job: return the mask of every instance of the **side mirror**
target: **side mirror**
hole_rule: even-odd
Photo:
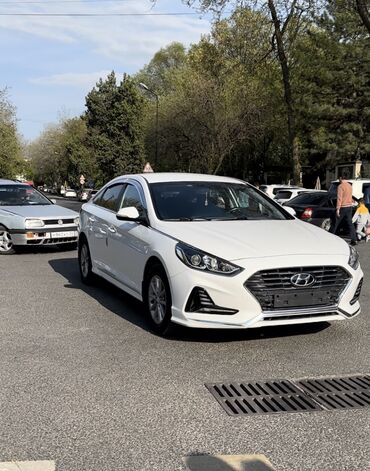
[[[56,200],[54,199],[49,200],[53,203],[51,204],[56,204]]]
[[[296,212],[292,207],[288,206],[283,206],[284,208],[290,215],[295,216],[296,216]]]
[[[139,211],[134,207],[127,207],[119,210],[116,215],[117,219],[123,221],[134,221],[139,222],[140,216]]]

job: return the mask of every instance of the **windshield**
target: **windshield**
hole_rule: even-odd
[[[50,200],[43,196],[42,194],[32,187],[27,185],[0,185],[0,206],[19,206],[42,205],[48,205],[52,204]]]
[[[291,218],[267,198],[250,186],[234,183],[202,182],[168,182],[149,184],[156,213],[159,219],[168,221],[221,220],[282,220]]]
[[[305,205],[307,204],[312,205],[320,205],[327,197],[327,193],[302,193],[291,200],[289,201],[289,205],[296,205],[294,204]]]

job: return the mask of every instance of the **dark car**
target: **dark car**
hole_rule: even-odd
[[[328,231],[335,219],[336,205],[336,194],[334,193],[324,191],[316,192],[309,192],[303,193],[282,205],[284,206],[288,206],[294,209],[296,213],[296,217],[302,220],[320,227]],[[357,208],[354,204],[353,212]],[[345,230],[348,228],[340,228]]]

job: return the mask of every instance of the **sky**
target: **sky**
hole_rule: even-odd
[[[18,129],[27,141],[37,138],[47,124],[56,122],[62,117],[70,117],[78,115],[84,111],[85,97],[100,77],[104,77],[113,69],[118,74],[128,73],[133,74],[149,62],[156,51],[174,41],[179,41],[187,45],[198,41],[202,35],[210,31],[211,15],[201,15],[183,4],[181,0],[157,0],[155,7],[149,0],[0,0],[0,89],[8,87],[10,99],[17,109]],[[100,17],[20,16],[29,13],[117,14],[150,13],[156,16],[112,16]],[[190,13],[193,15],[159,16],[163,13]],[[7,16],[15,12],[18,16]]]

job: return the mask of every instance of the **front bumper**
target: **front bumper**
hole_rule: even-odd
[[[340,256],[313,257],[309,256],[269,257],[257,259],[239,260],[233,262],[243,267],[244,271],[233,277],[220,276],[202,272],[189,268],[170,278],[173,305],[172,310],[172,321],[189,327],[204,328],[230,328],[239,329],[269,326],[309,323],[348,319],[354,317],[360,313],[360,305],[358,299],[353,302],[358,287],[363,275],[361,268],[353,271],[348,265],[348,257]],[[339,266],[345,269],[349,273],[350,278],[337,303],[318,306],[302,306],[298,308],[263,310],[257,299],[244,285],[249,278],[258,271],[296,266],[306,267],[314,265]],[[189,312],[189,297],[196,286],[204,290],[217,307],[223,307],[237,312],[219,314],[215,312]],[[313,262],[316,257],[317,264]]]
[[[78,239],[77,225],[68,225],[61,227],[57,227],[42,229],[9,230],[15,246],[48,245],[58,245],[68,243],[76,243]]]

